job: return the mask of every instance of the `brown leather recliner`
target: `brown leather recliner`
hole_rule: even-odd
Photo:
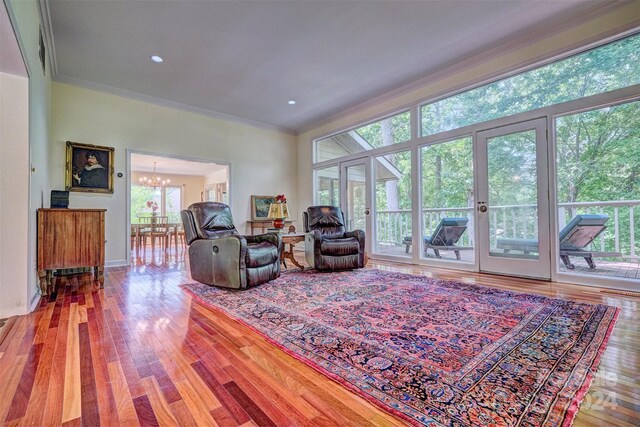
[[[189,247],[189,255],[191,278],[205,284],[237,289],[243,289],[275,279],[280,276],[280,255],[282,251],[282,237],[276,233],[270,233],[259,235],[241,236],[235,228],[230,210],[226,204],[213,202],[200,202],[191,205],[181,212],[187,243]]]
[[[343,270],[360,268],[364,267],[365,251],[365,234],[363,230],[346,231],[343,213],[340,208],[332,206],[311,206],[303,214],[303,221],[306,234],[305,239],[305,254],[306,260],[311,267],[320,270]]]

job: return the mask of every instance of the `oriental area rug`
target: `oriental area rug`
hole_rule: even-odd
[[[220,311],[255,330],[276,346],[384,409],[412,424],[459,426],[567,426],[571,424],[581,401],[587,392],[618,315],[618,309],[603,305],[595,305],[502,290],[464,283],[370,269],[353,271],[321,273],[312,270],[283,273],[279,279],[242,291],[221,289],[197,283],[182,285],[185,290],[207,307]]]

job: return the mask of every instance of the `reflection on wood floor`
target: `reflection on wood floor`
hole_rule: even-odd
[[[140,247],[140,251],[134,250],[131,251],[131,265],[134,266],[155,265],[162,266],[170,266],[176,264],[184,264],[188,249],[179,245],[177,249],[174,245],[167,249],[157,247],[153,251],[150,245]]]
[[[223,315],[205,308],[177,286],[189,280],[187,264],[180,253],[170,255],[168,261],[145,257],[144,263],[106,269],[104,290],[87,275],[56,277],[60,287],[58,294],[44,299],[34,313],[12,319],[11,329],[0,345],[0,425],[71,425],[112,426],[163,425],[208,426],[333,425],[337,426],[404,425],[400,421],[283,352],[246,327]],[[577,416],[574,426],[614,425],[619,426],[640,426],[640,299],[602,293],[596,288],[369,261],[369,267],[466,282],[592,303],[603,303],[621,308],[620,316],[602,360],[598,374]],[[296,252],[299,262],[305,258]]]

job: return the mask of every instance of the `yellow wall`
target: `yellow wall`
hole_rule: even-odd
[[[295,137],[279,132],[156,105],[61,83],[53,83],[52,89],[51,169],[50,178],[52,189],[64,188],[65,140],[114,147],[115,174],[122,172],[123,178],[114,177],[114,194],[92,194],[75,192],[70,195],[70,207],[106,208],[106,257],[107,265],[121,265],[126,263],[128,234],[127,225],[126,190],[129,181],[126,172],[126,150],[130,149],[157,154],[230,163],[230,201],[235,223],[240,232],[247,232],[245,221],[250,218],[250,195],[255,194],[297,194],[296,165],[297,158]],[[291,210],[298,210],[293,198]]]
[[[410,89],[397,91],[397,93],[384,95],[342,113],[336,112],[334,118],[316,126],[298,135],[298,202],[301,207],[309,206],[313,203],[312,160],[312,140],[328,134],[347,129],[356,125],[437,97],[465,88],[494,77],[554,56],[640,26],[640,1],[618,3],[620,7],[609,9],[591,19],[545,37],[541,37],[503,51],[496,51],[482,54],[470,59],[464,64],[455,65],[447,71],[425,78]]]

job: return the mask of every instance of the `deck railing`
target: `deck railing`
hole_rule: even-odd
[[[605,214],[609,216],[607,228],[593,243],[595,250],[621,252],[625,258],[637,258],[640,250],[636,245],[636,236],[640,231],[640,218],[636,215],[640,200],[621,201],[562,203],[558,204],[558,218],[560,231],[576,214]],[[533,205],[504,205],[490,207],[490,221],[491,247],[495,247],[495,241],[500,237],[517,238],[537,238],[537,208]],[[411,210],[382,210],[376,212],[376,228],[377,244],[400,246],[406,236],[411,236]],[[455,207],[453,208],[429,208],[423,210],[423,229],[428,236],[432,232],[443,217],[469,217],[467,229],[458,244],[465,246],[473,246],[474,240],[473,207]]]

